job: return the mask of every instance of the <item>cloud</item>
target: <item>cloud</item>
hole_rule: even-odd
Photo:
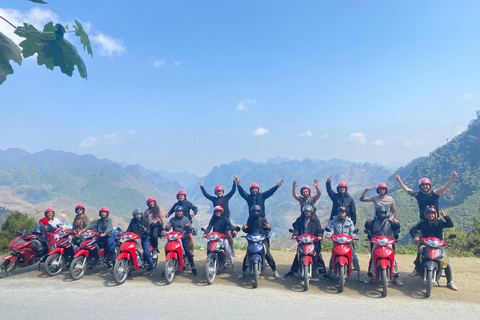
[[[379,139],[375,140],[372,144],[378,146],[382,146],[386,145],[386,142],[385,141],[381,139]]]
[[[253,107],[256,103],[256,100],[254,99],[245,99],[240,102],[238,102],[236,108],[234,109],[238,111],[247,110],[248,112],[249,107]]]
[[[133,130],[126,130],[125,132],[118,134],[109,134],[101,136],[96,136],[98,137],[91,136],[82,141],[79,145],[80,148],[87,148],[104,145],[113,145],[120,144],[128,138],[132,138],[137,133]]]
[[[161,60],[155,60],[154,63],[154,67],[158,67],[166,65],[165,64],[165,60],[163,59]]]
[[[269,130],[265,128],[261,127],[258,128],[253,131],[253,135],[256,136],[265,135],[269,133]]]
[[[112,37],[101,32],[97,32],[97,35],[89,36],[92,42],[96,44],[100,47],[99,56],[107,56],[111,57],[115,54],[120,56],[122,53],[126,53],[126,49],[123,45],[123,40],[119,39],[115,39]]]
[[[353,132],[349,137],[350,140],[353,141],[357,142],[361,144],[365,144],[366,142],[366,134],[361,132]]]
[[[406,147],[411,147],[416,145],[418,146],[422,146],[423,144],[422,142],[414,141],[406,139],[405,138],[402,142],[402,144]]]
[[[466,100],[473,100],[475,96],[473,95],[475,94],[469,93],[465,93],[461,98],[461,99]]]
[[[297,136],[304,137],[310,137],[312,136],[312,132],[309,130],[308,129],[305,133],[301,133]]]
[[[180,65],[184,63],[180,61],[175,61],[174,64],[175,68],[176,67]]]

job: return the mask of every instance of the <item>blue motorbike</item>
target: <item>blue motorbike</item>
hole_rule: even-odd
[[[265,269],[266,265],[265,256],[266,252],[264,243],[262,242],[267,238],[263,235],[258,233],[248,234],[246,237],[248,243],[246,261],[246,265],[248,266],[250,271],[254,274],[254,288],[258,288],[258,283],[259,277]]]

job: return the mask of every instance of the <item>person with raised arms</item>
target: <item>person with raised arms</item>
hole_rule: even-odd
[[[330,220],[334,219],[337,215],[337,209],[340,207],[344,207],[346,211],[348,217],[352,220],[354,225],[356,224],[356,210],[354,201],[352,197],[348,193],[348,187],[347,183],[342,181],[338,183],[337,188],[337,192],[334,192],[331,187],[332,175],[326,180],[326,189],[329,196],[332,201],[332,208],[330,218]]]
[[[301,211],[306,205],[310,205],[312,206],[314,211],[312,213],[315,217],[316,215],[316,203],[320,197],[321,196],[321,192],[318,186],[318,180],[314,179],[313,185],[316,189],[316,194],[313,196],[311,195],[312,191],[310,187],[307,185],[302,186],[300,189],[300,197],[296,192],[296,187],[298,186],[297,181],[293,181],[292,184],[292,194],[295,199],[299,202]]]
[[[396,209],[394,200],[391,196],[387,196],[388,191],[388,187],[386,183],[381,182],[377,184],[376,191],[377,195],[372,196],[365,198],[366,193],[372,188],[371,186],[367,187],[362,194],[359,201],[366,202],[373,202],[375,211],[380,207],[384,207],[387,211],[387,215],[390,219],[394,219],[396,215]]]

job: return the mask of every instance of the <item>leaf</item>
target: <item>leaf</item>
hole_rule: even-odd
[[[76,66],[79,73],[82,78],[87,78],[87,72],[85,64],[74,46],[64,38],[65,28],[60,24],[53,25],[53,22],[50,22],[44,26],[43,32],[39,32],[30,24],[24,23],[23,27],[18,27],[15,33],[20,36],[26,38],[19,46],[23,48],[22,53],[25,59],[37,53],[37,65],[45,65],[48,69],[53,70],[55,66],[60,67],[62,73],[71,77]]]
[[[6,80],[7,75],[15,73],[9,61],[12,60],[21,66],[22,60],[21,51],[19,47],[9,38],[0,31],[0,85]]]
[[[45,4],[49,4],[48,3],[41,0],[28,0],[35,3]]]
[[[84,50],[87,49],[88,54],[90,54],[93,58],[93,54],[89,38],[83,27],[80,22],[78,22],[75,18],[75,26],[73,26],[75,30],[75,35],[81,38],[80,39],[81,44],[83,44]]]

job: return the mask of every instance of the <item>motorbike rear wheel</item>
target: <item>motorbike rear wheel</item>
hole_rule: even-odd
[[[114,281],[119,285],[123,284],[125,281],[129,273],[129,261],[125,258],[116,261],[113,272]]]
[[[70,265],[69,272],[70,275],[73,280],[77,280],[82,278],[85,272],[87,265],[86,261],[84,261],[88,258],[85,256],[80,256],[73,259]]]
[[[427,281],[426,296],[427,298],[430,297],[432,288],[433,286],[433,270],[428,270],[427,273]]]
[[[383,287],[382,296],[385,297],[387,296],[387,291],[388,281],[387,274],[387,270],[386,268],[382,268],[381,270],[382,280]]]
[[[166,284],[171,284],[173,281],[175,275],[176,263],[176,259],[172,258],[168,260],[167,259],[165,266],[164,277],[165,275],[165,281],[168,283]]]
[[[209,284],[213,284],[214,281],[218,270],[219,263],[217,259],[215,258],[211,258],[213,259],[208,260],[206,264],[206,277],[207,281]]]
[[[259,279],[260,273],[260,264],[258,262],[254,262],[253,266],[254,274],[254,288],[257,288],[258,286]]]
[[[51,276],[55,276],[59,274],[63,271],[64,261],[64,260],[61,254],[57,252],[46,257],[44,266],[46,273]]]
[[[10,267],[11,259],[7,259],[1,264],[0,269],[0,278],[7,277],[12,274],[17,267],[18,265],[18,259],[15,260],[11,266]]]
[[[310,264],[306,265],[302,265],[303,270],[304,284],[304,288],[306,292],[307,290],[308,292],[309,288],[310,272],[312,265]]]
[[[343,292],[344,291],[345,281],[345,265],[338,265],[337,268],[340,280],[339,281],[339,292]]]

